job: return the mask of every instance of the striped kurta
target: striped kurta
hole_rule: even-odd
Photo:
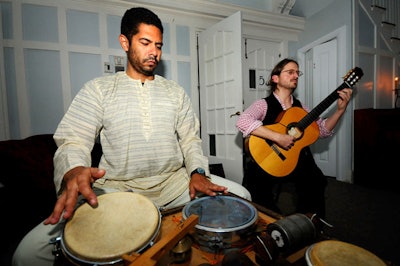
[[[131,190],[138,193],[144,194],[160,206],[167,204],[185,191],[188,187],[190,172],[199,167],[205,168],[208,176],[208,158],[203,155],[199,133],[199,120],[194,112],[189,98],[182,87],[175,82],[156,75],[154,80],[147,80],[144,84],[127,76],[125,72],[119,72],[115,74],[97,78],[86,83],[74,99],[54,134],[54,138],[58,147],[54,157],[55,173],[54,179],[57,191],[60,189],[63,175],[76,166],[91,166],[91,153],[96,137],[99,136],[103,151],[99,167],[106,170],[105,176],[95,182],[94,187],[106,189],[115,189],[121,191]]]

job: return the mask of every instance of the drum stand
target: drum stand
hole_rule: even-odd
[[[177,226],[175,230],[172,231],[167,235],[161,239],[150,248],[142,254],[135,253],[130,255],[123,255],[123,259],[126,266],[151,266],[156,265],[159,260],[168,252],[193,228],[198,223],[199,217],[196,215],[192,214],[184,221]]]

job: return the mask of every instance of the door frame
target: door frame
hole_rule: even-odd
[[[208,158],[210,164],[222,164],[227,178],[240,184],[242,183],[243,175],[242,159],[243,145],[241,134],[237,130],[235,124],[236,120],[234,115],[242,110],[243,96],[242,88],[243,84],[242,78],[243,74],[241,61],[243,53],[242,36],[242,14],[240,10],[202,31],[198,36],[199,88],[201,133],[203,152]]]
[[[336,180],[353,183],[352,164],[353,166],[353,150],[352,145],[353,141],[352,124],[353,100],[351,100],[343,117],[340,125],[340,129],[336,127],[337,141],[337,170],[338,176],[336,176]],[[348,67],[347,60],[349,52],[347,51],[346,38],[347,26],[343,26],[330,33],[301,48],[297,52],[297,56],[300,69],[306,69],[306,52],[316,46],[335,38],[337,39],[338,49],[338,69],[337,73],[344,76],[348,72],[347,65]],[[312,81],[308,81],[306,76],[305,78],[299,80],[299,87],[303,89],[298,90],[298,96],[300,99],[304,99],[305,104],[308,105],[312,103],[312,97],[309,92],[312,89],[308,89],[304,84],[312,84]],[[350,57],[349,62],[351,63],[354,61]],[[340,85],[344,80],[338,81]]]
[[[307,63],[308,68],[304,70],[307,74],[311,73],[313,81],[312,86],[307,87],[307,90],[312,90],[312,108],[314,108],[331,94],[337,86],[337,78],[339,74],[337,72],[337,39],[335,38],[313,47],[310,51],[310,62]],[[316,163],[326,176],[336,177],[338,175],[337,170],[337,137],[335,133],[332,137],[320,139],[313,145],[311,145],[311,150]],[[322,117],[326,117],[332,114],[337,108],[336,104],[332,103],[328,108],[319,115]]]

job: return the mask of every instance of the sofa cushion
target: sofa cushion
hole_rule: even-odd
[[[25,139],[0,141],[0,163],[1,161],[0,182],[4,186],[0,188],[0,207],[2,211],[2,218],[0,224],[0,234],[2,238],[0,249],[6,253],[12,253],[21,239],[28,231],[50,215],[56,200],[56,194],[53,179],[53,156],[56,149],[52,134],[46,134],[32,136]]]
[[[1,164],[0,179],[0,183],[4,186],[0,186],[0,208],[2,211],[2,218],[0,222],[0,235],[2,239],[0,242],[0,257],[4,257],[4,254],[12,254],[18,243],[27,232],[50,215],[53,209],[56,199],[56,193],[53,178],[53,157],[57,147],[53,139],[53,134],[42,134],[32,136],[24,139],[0,141],[0,160]],[[102,153],[101,144],[95,144],[92,153],[92,165],[97,166]],[[6,266],[12,264],[7,262]]]
[[[53,189],[54,193],[53,176],[53,156],[56,149],[57,148],[51,133],[46,135],[39,135],[33,136],[20,140],[9,140],[0,142],[0,160],[4,167],[0,174],[0,182],[6,186],[18,186],[22,189],[28,189],[26,185],[33,185],[29,189],[36,187],[43,189]]]

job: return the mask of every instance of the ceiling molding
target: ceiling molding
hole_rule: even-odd
[[[303,31],[305,22],[304,18],[300,17],[266,11],[257,10],[232,4],[218,2],[211,0],[128,0],[75,0],[77,1],[102,3],[108,5],[113,6],[117,5],[126,7],[141,6],[156,10],[179,14],[204,18],[208,18],[219,21],[235,13],[240,10],[242,12],[242,16],[244,23],[262,25],[263,27],[272,28],[297,32]]]

